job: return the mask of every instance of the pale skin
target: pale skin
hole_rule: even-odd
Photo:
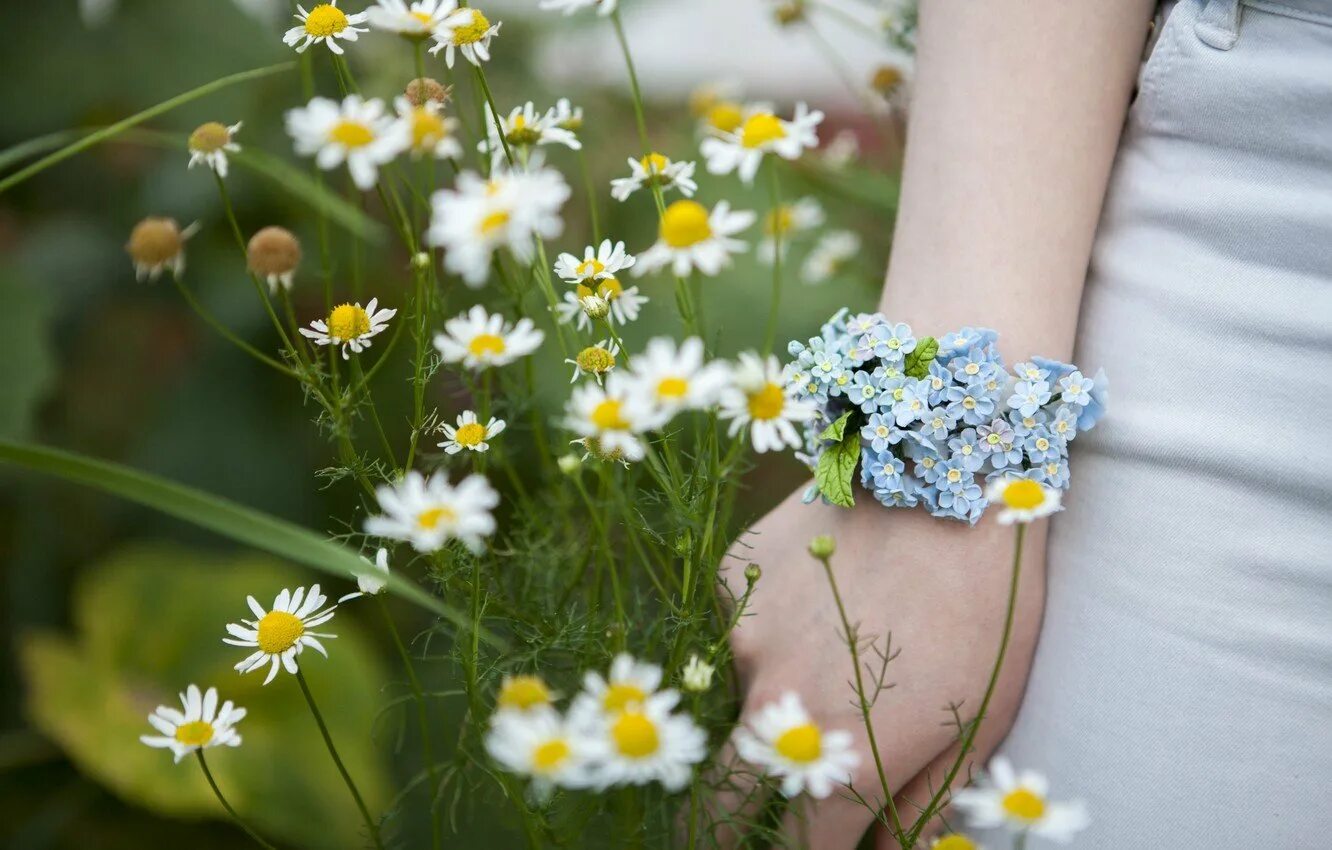
[[[1098,217],[1154,5],[1153,0],[927,0],[922,4],[901,201],[881,311],[921,333],[936,335],[967,325],[996,328],[1007,364],[1036,355],[1070,359],[1082,290]],[[826,727],[857,730],[863,756],[855,787],[867,797],[882,797],[849,681],[853,673],[832,598],[820,566],[804,552],[813,536],[832,533],[838,545],[834,566],[850,618],[865,636],[889,634],[901,653],[888,669],[893,688],[882,694],[872,712],[876,737],[901,818],[909,824],[957,754],[945,707],[961,701],[964,720],[973,717],[994,661],[1008,590],[1014,532],[987,517],[974,529],[918,511],[885,510],[862,491],[853,510],[802,504],[796,492],[754,526],[730,563],[759,563],[764,571],[733,641],[747,713],[791,689],[799,693],[817,720]],[[1020,701],[1037,639],[1044,602],[1046,522],[1040,520],[1028,533],[1014,632],[1002,677],[968,766],[978,770],[1009,729]],[[836,795],[809,809],[802,835],[818,850],[853,850],[874,818],[866,808]],[[898,847],[880,828],[878,848]]]

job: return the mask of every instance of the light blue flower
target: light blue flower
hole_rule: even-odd
[[[935,483],[939,488],[941,495],[946,492],[960,493],[965,487],[974,482],[974,475],[967,468],[960,458],[950,457],[936,467],[937,475]]]
[[[1083,407],[1078,419],[1078,429],[1084,431],[1091,430],[1104,414],[1109,401],[1109,384],[1107,376],[1103,369],[1098,369],[1092,379],[1094,385],[1090,394],[1091,398],[1090,403]]]
[[[843,356],[835,350],[827,349],[812,349],[808,369],[814,378],[826,384],[830,383],[836,375],[845,371],[848,364]]]
[[[854,337],[871,333],[877,327],[886,324],[886,320],[882,313],[860,313],[845,319],[844,333]]]
[[[1045,411],[1039,410],[1030,416],[1023,416],[1019,410],[1011,409],[1008,412],[1008,419],[1019,442],[1032,432],[1035,427],[1045,424],[1048,420],[1048,416]]]
[[[1056,360],[1039,356],[1033,356],[1032,361],[1036,366],[1047,371],[1051,376],[1045,380],[1056,382],[1061,378],[1073,371],[1075,367],[1069,364]]]
[[[1013,393],[1007,400],[1008,406],[1016,410],[1022,417],[1030,417],[1035,415],[1037,411],[1051,399],[1050,386],[1046,381],[1018,381],[1014,388]]]
[[[1012,444],[1015,438],[1011,425],[1005,420],[1001,418],[995,418],[990,423],[980,426],[977,430],[977,440],[983,453],[997,453],[1002,451],[1003,443]]]
[[[852,382],[852,374],[850,370],[846,368],[842,368],[837,370],[830,378],[827,384],[828,393],[830,397],[843,397]]]
[[[891,417],[881,412],[875,412],[870,415],[866,423],[860,430],[862,440],[866,442],[874,453],[879,453],[886,451],[888,447],[900,441],[902,432],[895,428]]]
[[[1045,461],[1032,469],[1034,479],[1045,483],[1053,487],[1063,490],[1067,489],[1069,482],[1069,469],[1067,459],[1062,457],[1057,457]]]
[[[947,390],[948,408],[954,417],[969,425],[981,425],[994,413],[995,403],[985,392],[982,386],[975,384],[963,387],[955,385]]]
[[[1050,381],[1051,370],[1032,362],[1018,362],[1014,368],[1013,373],[1018,380],[1033,381]]]
[[[864,466],[865,473],[872,482],[872,486],[866,485],[869,489],[890,491],[901,488],[902,482],[901,476],[905,469],[904,463],[889,452],[875,454]]]
[[[949,366],[953,373],[956,381],[961,385],[982,384],[991,378],[998,368],[987,349],[974,347],[965,354],[954,358],[950,361]]]
[[[887,507],[904,507],[908,508],[917,506],[920,502],[917,489],[913,485],[904,483],[904,486],[897,489],[889,490],[876,488],[873,492],[874,497]]]
[[[883,368],[878,368],[873,373],[862,370],[858,370],[853,373],[851,385],[845,390],[845,395],[850,402],[859,406],[864,413],[869,414],[874,412],[879,405],[879,396],[883,389]]]
[[[876,327],[867,335],[873,345],[874,355],[889,362],[902,362],[906,355],[915,349],[917,342],[909,326],[904,323],[898,323],[890,326],[886,325]]]
[[[965,354],[975,348],[982,348],[991,344],[999,338],[997,332],[986,328],[965,327],[958,331],[945,334],[939,341],[939,352],[938,357],[945,360],[950,360],[957,356]]]
[[[926,382],[907,379],[887,394],[892,400],[892,412],[898,426],[905,427],[918,420],[928,409],[927,397],[928,393],[928,386]]]
[[[1080,371],[1075,370],[1059,380],[1059,385],[1062,390],[1061,400],[1067,404],[1082,406],[1089,404],[1091,400],[1090,392],[1094,387],[1094,381],[1084,377]]]
[[[945,444],[956,423],[956,418],[946,406],[939,406],[928,409],[921,418],[922,425],[919,430],[922,436],[940,445]]]
[[[984,464],[985,458],[977,440],[977,429],[967,428],[947,442],[950,452],[950,459],[960,460],[965,469],[973,473],[979,471]]]
[[[943,461],[937,453],[926,453],[916,458],[913,467],[913,474],[922,481],[932,485],[936,483],[942,470]]]
[[[1064,453],[1064,444],[1055,438],[1044,425],[1037,425],[1024,440],[1023,447],[1033,464],[1039,464],[1049,459],[1057,459]]]
[[[937,358],[930,363],[928,374],[924,380],[928,386],[928,403],[932,406],[937,406],[943,401],[948,388],[952,385],[953,379],[952,372]]]
[[[948,480],[948,475],[952,474],[952,470],[942,478],[939,486],[938,509],[946,515],[970,521],[974,509],[983,499],[983,492],[971,473],[962,473],[956,484],[945,486],[943,482]]]
[[[1061,405],[1056,411],[1053,419],[1049,424],[1049,430],[1054,436],[1066,442],[1076,439],[1078,427],[1078,408],[1067,405]]]

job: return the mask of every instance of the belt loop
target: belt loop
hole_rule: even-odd
[[[1241,0],[1204,0],[1205,5],[1195,24],[1195,31],[1199,39],[1211,47],[1221,50],[1229,50],[1234,47],[1238,39]]]

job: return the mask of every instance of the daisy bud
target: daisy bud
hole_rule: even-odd
[[[137,277],[141,280],[146,278],[155,280],[165,268],[178,275],[184,268],[184,243],[194,231],[193,226],[182,231],[174,219],[159,217],[150,217],[142,220],[132,230],[126,249],[133,262]]]
[[[870,86],[872,90],[886,97],[890,96],[899,88],[903,81],[903,75],[900,69],[891,65],[884,65],[877,68],[871,77]]]
[[[682,687],[685,691],[694,692],[703,692],[709,688],[715,671],[714,667],[700,659],[698,655],[692,655],[682,672]]]
[[[830,535],[820,535],[813,538],[810,543],[808,548],[811,555],[820,560],[825,560],[832,557],[836,550],[836,543],[834,538]]]
[[[760,579],[762,572],[760,565],[751,563],[747,565],[744,571],[744,576],[748,584],[753,585]]]
[[[610,303],[605,299],[596,295],[591,295],[581,298],[579,302],[586,316],[594,320],[600,320],[606,317],[610,311]]]
[[[677,536],[673,544],[673,548],[676,554],[681,557],[686,557],[690,552],[692,548],[692,536],[686,531]]]
[[[574,475],[579,471],[582,465],[581,459],[576,455],[572,453],[568,453],[558,458],[557,463],[560,471],[566,475]]]
[[[279,285],[288,290],[292,287],[294,275],[303,255],[298,239],[289,231],[281,227],[271,226],[259,230],[249,241],[247,251],[247,263],[251,272],[266,281],[274,292]]]
[[[423,77],[412,80],[406,87],[405,96],[412,105],[418,107],[424,106],[428,102],[435,102],[442,105],[447,103],[451,96],[451,86],[445,86],[433,78]]]
[[[430,254],[426,252],[418,252],[413,257],[411,262],[414,268],[421,270],[425,270],[429,269],[432,263],[432,259]]]

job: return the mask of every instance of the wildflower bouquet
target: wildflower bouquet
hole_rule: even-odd
[[[750,249],[758,212],[697,200],[699,163],[652,147],[629,44],[615,0],[540,0],[542,10],[597,10],[626,62],[640,149],[625,152],[628,174],[596,187],[581,156],[583,112],[568,100],[502,106],[485,66],[503,47],[502,26],[479,8],[446,0],[385,0],[353,13],[333,1],[298,11],[282,41],[299,55],[304,95],[284,112],[294,155],[309,159],[318,262],[285,223],[241,221],[228,192],[247,156],[242,122],[204,124],[185,140],[189,165],[210,171],[244,272],[269,323],[276,351],[243,338],[198,299],[186,275],[187,240],[203,226],[154,215],[135,226],[126,247],[140,279],[169,278],[189,307],[230,346],[291,382],[335,457],[319,478],[356,496],[356,514],[336,518],[331,540],[138,473],[50,452],[5,447],[2,457],[92,483],[327,572],[349,589],[335,600],[320,585],[254,588],[216,637],[236,649],[236,675],[262,674],[264,686],[298,689],[363,825],[343,846],[451,846],[451,829],[494,806],[527,847],[717,846],[729,834],[798,847],[800,839],[773,829],[788,800],[859,794],[855,784],[881,785],[889,802],[877,816],[904,847],[919,847],[964,763],[998,677],[1007,630],[979,713],[959,725],[959,759],[913,819],[896,812],[868,721],[873,694],[862,678],[862,642],[843,612],[842,623],[875,768],[853,746],[849,729],[829,729],[789,692],[739,727],[727,636],[745,614],[761,567],[723,568],[742,474],[754,453],[803,449],[826,500],[848,505],[855,467],[884,504],[916,504],[975,523],[985,505],[975,478],[987,472],[1008,520],[1024,523],[1055,508],[1067,480],[1065,444],[1099,417],[1105,382],[1049,360],[1020,365],[1012,388],[988,331],[965,329],[935,342],[876,316],[839,314],[785,366],[772,354],[793,238],[822,226],[824,210],[815,200],[782,201],[782,174],[817,149],[823,114],[800,103],[786,114],[711,92],[697,104],[704,132],[698,151],[710,179],[767,180],[770,196],[756,253],[773,273],[762,349],[719,358],[701,305],[700,286]],[[347,767],[304,667],[336,651],[342,611],[375,605],[402,666],[405,693],[385,707],[411,718],[411,775],[392,807],[373,807]],[[210,749],[240,747],[247,710],[191,683],[176,707],[159,707],[142,742],[195,760],[223,809],[262,847],[274,846],[229,799],[209,768]],[[1085,818],[1076,809],[1055,823],[1041,783],[996,765],[995,789],[958,797],[992,822],[1007,819],[1019,835],[1075,832]],[[393,92],[363,88],[349,58],[363,38],[394,39],[416,72]],[[382,213],[406,257],[398,277],[365,277],[360,207],[367,202]],[[655,209],[656,241],[633,251],[597,220],[602,196]],[[570,151],[580,155],[593,244],[556,247],[565,232]],[[648,300],[672,293],[682,333],[631,343],[624,336]],[[817,283],[859,250],[857,236],[840,231],[811,248],[800,271]],[[384,596],[392,591],[431,613],[419,636],[404,635]],[[543,376],[566,366],[571,386],[556,417],[542,407]],[[404,423],[380,415],[387,381],[406,383],[412,412]],[[108,128],[1,182],[0,190],[113,134]],[[717,800],[741,783],[771,802],[731,812]],[[831,540],[815,540],[810,553],[824,568],[840,612]],[[458,682],[457,689],[431,692],[422,683],[427,670]],[[1015,590],[1023,529],[1019,526],[1013,571]]]

